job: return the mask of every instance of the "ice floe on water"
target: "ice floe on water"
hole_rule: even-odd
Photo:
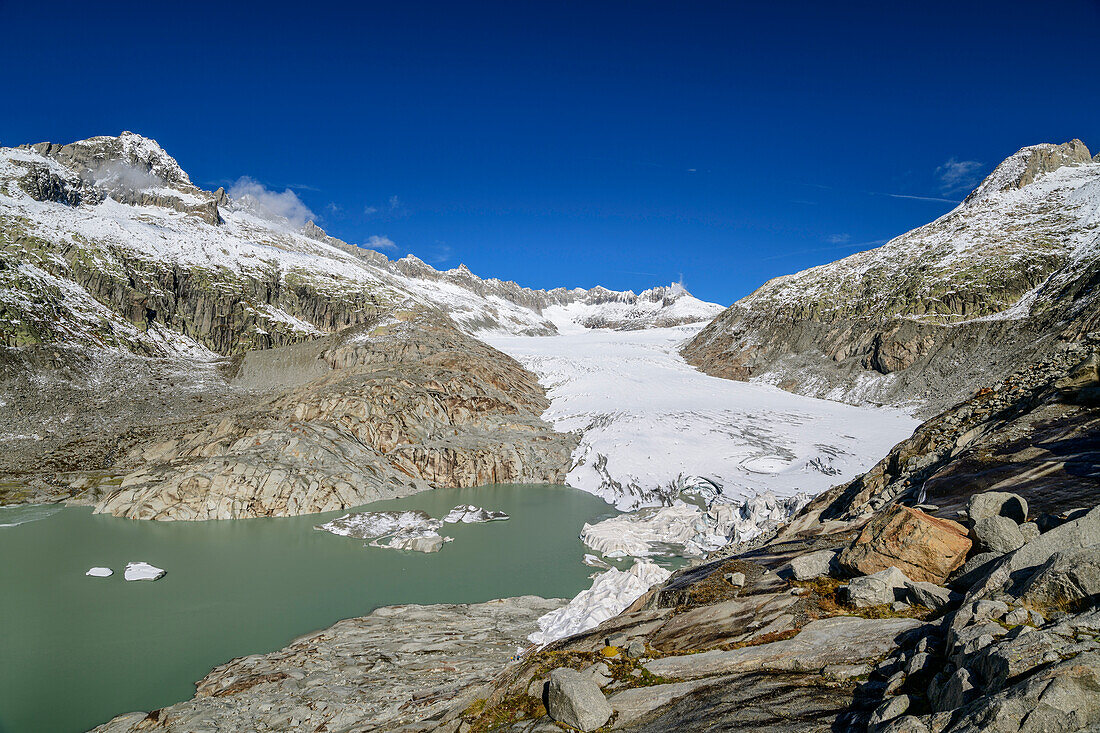
[[[591,629],[621,612],[653,586],[667,580],[671,572],[648,561],[641,560],[625,571],[613,568],[597,576],[589,589],[581,592],[565,606],[538,618],[539,631],[533,633],[527,638],[533,643],[541,645]]]
[[[84,575],[92,577],[109,577],[113,575],[113,570],[106,567],[97,567],[89,568]]]
[[[441,536],[437,531],[446,523],[479,523],[493,521],[506,520],[510,517],[502,511],[492,511],[472,505],[458,505],[442,519],[435,518],[420,510],[364,512],[349,513],[314,528],[338,535],[370,540],[368,545],[373,547],[423,552],[429,553],[439,551],[445,542],[451,542],[454,538]]]
[[[388,537],[372,540],[368,545],[374,547],[430,553],[439,551],[445,542],[451,542],[454,538],[441,536],[433,529],[404,529]]]
[[[137,561],[139,562],[129,562],[126,567],[124,573],[124,577],[126,581],[157,580],[165,575],[166,571],[162,569],[145,562]]]
[[[510,518],[506,513],[499,511],[492,511],[477,507],[473,505],[458,505],[448,515],[443,518],[443,522],[448,523],[478,523],[492,521],[506,520]]]
[[[407,530],[436,530],[442,527],[443,522],[430,516],[426,512],[418,510],[408,510],[406,511],[383,511],[348,513],[315,528],[336,534],[361,539],[374,539],[391,535]]]

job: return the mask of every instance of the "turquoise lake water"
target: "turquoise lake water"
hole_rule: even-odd
[[[589,586],[592,569],[581,564],[585,549],[577,536],[583,524],[616,514],[603,500],[568,487],[540,485],[498,485],[465,489],[439,489],[403,499],[374,503],[368,509],[421,509],[438,518],[460,503],[508,512],[511,520],[477,524],[446,524],[440,533],[456,538],[438,553],[424,554],[365,547],[363,541],[314,530],[313,526],[344,512],[289,518],[199,522],[150,522],[95,515],[88,508],[0,507],[0,733],[81,732],[126,711],[155,709],[191,697],[195,683],[213,667],[238,656],[275,650],[301,635],[388,604],[473,602],[524,594],[569,598]],[[156,582],[124,582],[122,571],[128,561],[146,561],[168,572]],[[116,571],[110,579],[85,577],[86,569],[103,565]]]

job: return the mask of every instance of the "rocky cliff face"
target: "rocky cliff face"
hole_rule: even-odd
[[[556,434],[538,417],[548,404],[535,378],[511,359],[467,334],[477,326],[524,332],[554,327],[525,307],[425,278],[406,278],[387,258],[336,241],[311,224],[299,229],[248,202],[196,188],[176,161],[150,140],[129,133],[60,146],[47,143],[0,151],[0,402],[4,407],[0,501],[75,500],[121,516],[162,519],[203,519],[296,514],[347,507],[433,488],[500,482],[561,482],[575,440]]]
[[[576,440],[555,433],[538,417],[548,404],[534,376],[508,357],[462,333],[438,310],[394,310],[356,327],[294,345],[253,352],[186,376],[174,360],[131,359],[114,363],[116,369],[137,361],[145,379],[108,378],[107,389],[125,394],[103,394],[97,380],[57,374],[73,368],[60,353],[51,378],[44,381],[41,369],[25,362],[8,365],[16,375],[8,383],[14,427],[46,433],[11,441],[3,466],[7,499],[65,499],[95,505],[96,511],[142,519],[185,520],[280,516],[341,509],[438,487],[518,482],[561,483]]]
[[[877,249],[771,281],[729,308],[685,347],[684,357],[708,373],[733,379],[766,381],[801,393],[844,400],[913,403],[930,415],[983,384],[997,380],[1060,343],[1065,328],[1079,329],[1079,299],[1093,280],[1100,255],[1100,170],[1080,140],[1060,145],[1040,145],[1023,149],[1002,163],[956,210]]]

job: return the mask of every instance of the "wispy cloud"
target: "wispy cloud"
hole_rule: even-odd
[[[888,241],[884,239],[818,248],[812,248],[781,253],[767,257],[760,258],[760,261],[766,261],[807,254],[855,249],[867,249],[881,245]]]
[[[334,202],[330,202],[325,206],[325,211],[331,214],[336,215],[341,213],[343,208]]]
[[[915,200],[937,202],[956,203],[960,203],[960,200],[956,199],[941,197],[919,195],[903,194],[880,192],[867,192],[873,195],[878,195],[901,199]]]
[[[384,204],[378,205],[365,205],[363,211],[366,216],[371,216],[380,215],[384,217],[398,217],[405,214],[405,208],[398,195],[391,195]]]
[[[376,250],[394,250],[397,246],[388,236],[372,235],[364,246],[369,249]]]
[[[850,243],[851,235],[847,233],[836,233],[838,234],[833,234],[826,237],[826,241],[831,244],[837,245]]]
[[[936,168],[936,175],[941,184],[941,191],[945,194],[954,194],[971,191],[979,183],[979,173],[983,166],[982,162],[971,160],[958,160],[952,157]]]
[[[281,192],[273,191],[257,181],[247,176],[237,180],[229,190],[229,196],[253,210],[257,215],[274,220],[284,219],[294,226],[300,226],[318,217],[288,188]]]
[[[372,206],[366,206],[363,213],[369,216],[375,214],[380,210],[376,207]]]

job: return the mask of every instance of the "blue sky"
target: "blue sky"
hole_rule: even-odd
[[[1100,149],[1100,3],[750,3],[597,2],[216,4],[175,10],[150,4],[51,4],[48,17],[37,5],[0,0],[6,28],[0,55],[9,83],[0,120],[0,144],[71,140],[130,129],[158,140],[202,186],[213,187],[247,176],[273,192],[290,189],[331,234],[355,243],[393,243],[391,257],[411,252],[443,269],[465,263],[474,271],[536,287],[601,285],[638,290],[679,279],[698,296],[727,304],[771,277],[837,259],[945,214],[997,162],[1023,145],[1078,137]]]

